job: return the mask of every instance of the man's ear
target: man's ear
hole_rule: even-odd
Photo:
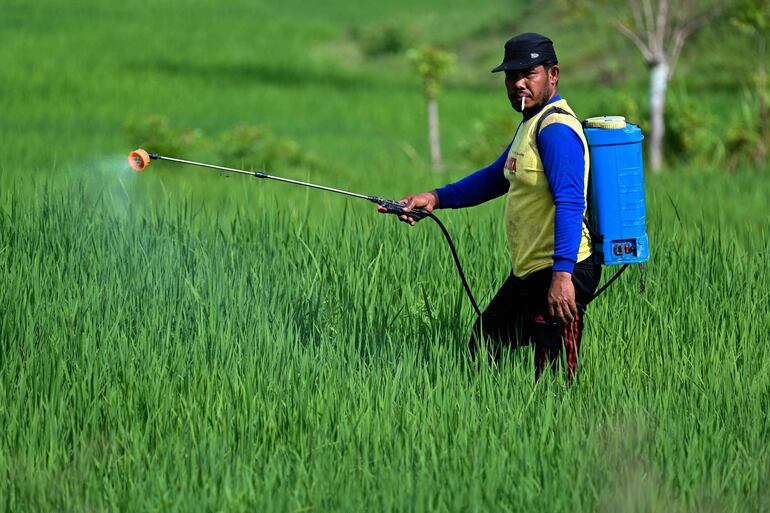
[[[559,78],[559,72],[560,74],[559,65],[557,64],[553,64],[548,71],[549,77],[549,81],[554,85],[558,84]]]

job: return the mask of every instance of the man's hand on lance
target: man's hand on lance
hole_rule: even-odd
[[[405,205],[403,210],[409,211],[415,208],[421,208],[429,212],[431,212],[439,206],[438,194],[434,191],[429,191],[417,194],[409,195],[398,201]],[[402,221],[414,226],[419,219],[415,219],[407,215],[402,215],[398,217]],[[378,212],[385,213],[388,211],[384,208],[378,205]]]

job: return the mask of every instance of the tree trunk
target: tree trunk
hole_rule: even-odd
[[[664,115],[665,109],[665,99],[667,84],[669,77],[669,66],[665,57],[658,57],[660,58],[651,65],[650,100],[650,162],[652,171],[658,173],[661,169],[663,158],[665,127]]]
[[[442,167],[440,144],[438,106],[435,98],[428,98],[427,103],[428,118],[429,140],[431,159],[433,170],[440,171]]]
[[[770,144],[770,111],[768,110],[766,94],[767,94],[766,71],[765,57],[766,55],[766,45],[767,41],[763,33],[759,33],[759,37],[758,92],[759,101],[760,137],[757,159],[759,164],[764,164]]]

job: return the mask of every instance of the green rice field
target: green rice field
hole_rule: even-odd
[[[410,228],[363,202],[281,184],[157,162],[141,174],[129,170],[124,155],[143,142],[125,128],[156,114],[212,137],[244,123],[270,128],[277,138],[298,143],[318,164],[279,165],[274,174],[393,198],[446,183],[472,170],[459,149],[472,140],[476,123],[510,113],[499,79],[490,75],[507,32],[535,30],[553,34],[563,63],[561,90],[582,116],[623,104],[619,90],[644,96],[644,69],[632,48],[620,45],[626,56],[606,56],[607,66],[626,77],[619,83],[594,88],[595,70],[585,69],[599,47],[574,45],[586,35],[577,24],[550,25],[526,2],[399,1],[369,5],[354,3],[143,1],[124,5],[96,0],[23,2],[9,0],[0,14],[0,137],[7,152],[0,166],[0,511],[242,512],[401,511],[735,512],[770,511],[770,274],[770,169],[745,165],[732,170],[673,158],[664,173],[647,176],[648,228],[652,251],[641,292],[639,269],[630,270],[590,307],[577,382],[568,386],[560,373],[534,381],[531,348],[508,354],[499,367],[469,360],[466,344],[474,318],[439,230],[428,220]],[[460,69],[440,99],[446,173],[429,171],[421,86],[398,55],[364,56],[353,26],[375,31],[388,21],[457,51]],[[473,291],[484,307],[509,272],[500,199],[474,209],[437,212],[455,239]],[[685,58],[679,83],[704,104],[726,109],[727,84],[697,73],[701,64]],[[500,13],[514,8],[525,14],[500,29]],[[500,134],[499,151],[512,134]]]

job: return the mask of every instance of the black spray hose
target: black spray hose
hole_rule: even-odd
[[[467,295],[477,316],[480,318],[482,314],[476,302],[464,273],[454,244],[444,224],[433,213],[428,213],[427,216],[434,220],[438,225],[442,232],[448,244],[450,249],[459,275]]]
[[[386,210],[386,213],[397,215],[406,215],[411,217],[417,221],[426,217],[430,218],[436,222],[441,230],[448,244],[454,260],[455,265],[461,280],[467,296],[477,316],[481,318],[481,311],[473,295],[463,270],[456,248],[452,239],[445,226],[435,214],[424,209],[416,208],[409,211],[404,211],[404,205],[399,202],[375,196],[371,196],[366,199],[377,204]]]
[[[614,281],[618,279],[623,272],[628,268],[629,264],[627,263],[622,266],[620,270],[607,281],[600,289],[595,292],[587,302],[586,305],[590,303],[595,299],[609,287]]]

